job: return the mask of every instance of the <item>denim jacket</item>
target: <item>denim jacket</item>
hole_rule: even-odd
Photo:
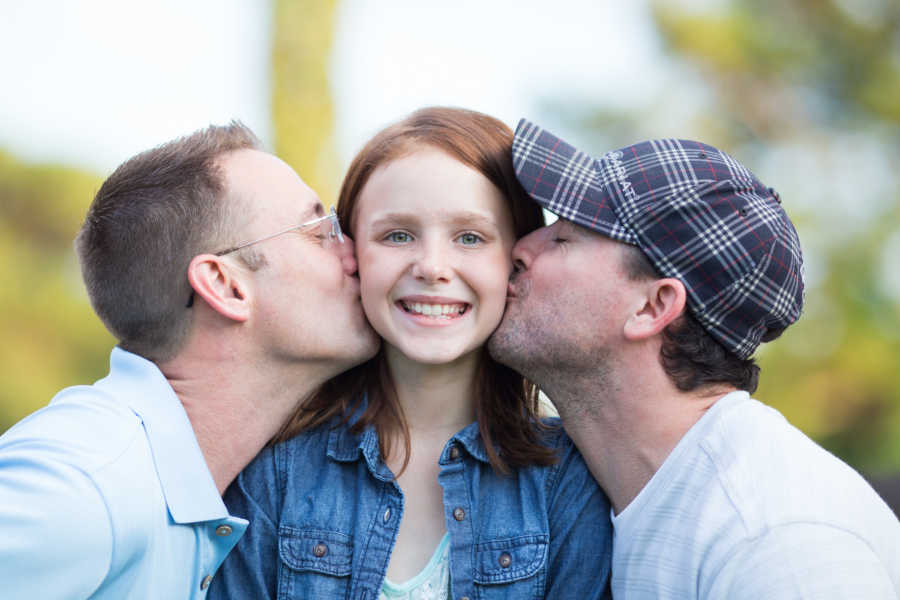
[[[377,600],[403,513],[403,495],[380,455],[377,433],[372,427],[355,436],[346,425],[323,426],[266,449],[243,471],[226,492],[225,501],[230,513],[251,520],[246,533],[226,559],[209,590],[209,599],[334,599]],[[439,459],[446,527],[450,536],[451,599],[458,600],[514,600],[609,598],[608,585],[612,540],[609,502],[591,475],[576,448],[560,426],[547,432],[545,441],[559,453],[555,465],[518,468],[506,477],[491,468],[476,422],[454,435],[444,448]]]

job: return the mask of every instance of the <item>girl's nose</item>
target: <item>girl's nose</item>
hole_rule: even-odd
[[[430,244],[422,249],[422,251],[416,259],[412,266],[412,272],[413,276],[430,284],[449,281],[452,277],[452,271],[446,251],[435,244]]]

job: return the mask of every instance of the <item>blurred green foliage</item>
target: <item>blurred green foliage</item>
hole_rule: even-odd
[[[804,249],[807,288],[804,316],[777,341],[762,346],[757,356],[763,371],[756,397],[780,410],[794,424],[862,472],[877,477],[900,472],[900,216],[900,35],[900,4],[893,0],[723,0],[688,4],[675,0],[650,0],[651,13],[664,49],[663,84],[625,108],[576,104],[561,98],[547,98],[545,112],[582,137],[579,143],[597,154],[645,138],[668,136],[699,139],[725,149],[748,165],[763,181],[777,189],[798,230]]]
[[[0,432],[19,419],[44,405],[62,387],[95,379],[105,372],[112,339],[94,315],[85,294],[72,248],[72,242],[94,193],[101,183],[100,178],[67,168],[25,164],[4,153],[0,153],[0,268],[3,280],[0,289],[0,382]]]
[[[897,270],[897,245],[889,242],[900,233],[900,182],[893,170],[900,156],[900,4],[894,1],[732,0],[701,12],[686,13],[673,2],[655,2],[654,15],[666,45],[696,71],[711,92],[713,109],[703,120],[717,122],[710,132],[765,164],[765,153],[780,150],[785,164],[771,170],[791,195],[782,194],[787,209],[795,218],[808,255],[820,272],[807,279],[805,316],[777,342],[763,348],[759,356],[763,372],[758,397],[782,411],[792,421],[837,454],[867,473],[900,472],[900,290],[884,280],[891,269]],[[811,173],[792,169],[790,162],[812,160],[812,175],[822,179],[824,183],[804,181]],[[804,194],[818,197],[792,200]]]

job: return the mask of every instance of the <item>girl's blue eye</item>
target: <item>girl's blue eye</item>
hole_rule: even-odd
[[[458,239],[463,245],[475,245],[479,243],[484,240],[480,236],[474,233],[468,232],[469,233],[464,233],[459,236]]]
[[[385,239],[393,243],[399,243],[397,244],[407,243],[413,239],[410,234],[404,231],[392,231],[387,235]]]

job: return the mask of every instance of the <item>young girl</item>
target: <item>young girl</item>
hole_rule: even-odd
[[[535,387],[489,357],[484,345],[503,315],[514,240],[543,224],[541,212],[517,184],[511,161],[512,132],[495,118],[462,109],[431,108],[420,110],[376,135],[355,158],[345,179],[338,204],[341,227],[355,239],[363,308],[384,344],[376,357],[330,382],[301,408],[275,445],[263,451],[230,488],[225,498],[231,513],[251,520],[246,534],[224,564],[210,592],[212,598],[520,599],[605,597],[611,549],[609,506],[573,445],[556,423],[540,421]]]

